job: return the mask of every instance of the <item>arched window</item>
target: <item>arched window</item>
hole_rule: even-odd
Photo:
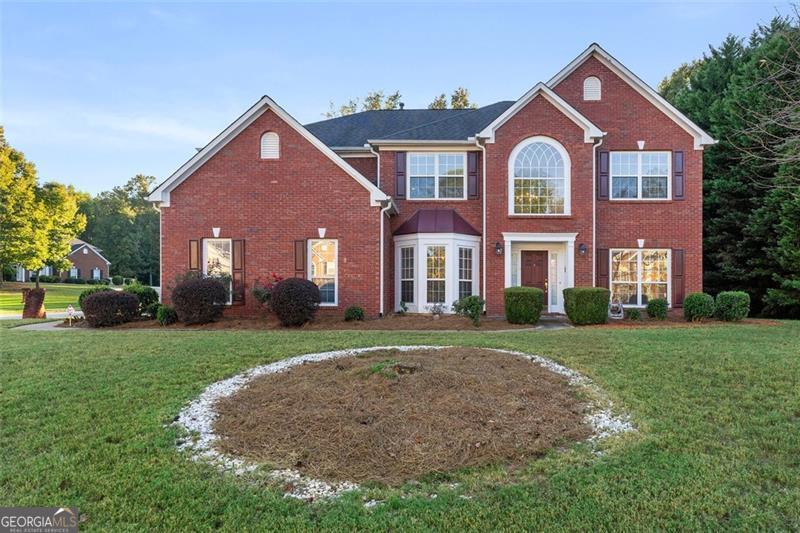
[[[570,162],[568,154],[562,145],[549,137],[537,136],[523,141],[513,150],[509,159],[509,215],[555,215],[570,214]]]
[[[279,137],[277,133],[273,132],[265,132],[261,138],[261,159],[279,159]]]
[[[583,99],[586,101],[597,101],[601,100],[601,83],[600,79],[594,76],[590,76],[584,80],[583,89]]]

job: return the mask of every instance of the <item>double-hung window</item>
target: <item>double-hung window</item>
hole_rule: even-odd
[[[444,304],[446,300],[446,247],[442,245],[427,246],[427,281],[427,290],[426,299],[428,304]]]
[[[408,158],[408,198],[413,199],[466,199],[465,172],[465,162],[466,158],[464,153],[409,153]]]
[[[637,200],[670,199],[670,152],[643,152],[611,152],[611,170],[610,174],[611,186],[611,200],[622,200],[626,199]]]
[[[400,250],[401,257],[400,258],[400,300],[405,303],[412,304],[415,302],[415,247],[402,247]]]
[[[338,302],[337,280],[338,276],[337,272],[338,268],[338,241],[331,239],[320,239],[316,240],[309,240],[309,272],[310,280],[319,287],[321,300],[319,305],[326,306],[335,306]]]
[[[203,239],[203,274],[208,277],[218,278],[226,287],[228,295],[228,299],[226,303],[231,304],[232,302],[232,239],[209,238],[211,239]]]
[[[615,249],[610,252],[611,294],[612,301],[620,301],[623,305],[636,306],[645,306],[650,299],[660,298],[669,299],[669,251],[657,249]]]
[[[458,247],[459,257],[459,275],[458,298],[461,299],[473,295],[473,248]]]

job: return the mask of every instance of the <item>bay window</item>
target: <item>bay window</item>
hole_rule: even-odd
[[[338,276],[337,272],[338,268],[338,241],[331,239],[319,239],[317,240],[309,240],[309,269],[308,269],[310,280],[319,287],[321,300],[320,306],[335,306],[338,302],[337,280]]]
[[[210,238],[208,239],[203,239],[203,274],[208,277],[217,278],[226,286],[228,295],[228,304],[232,304],[232,274],[233,270],[232,255],[232,243],[231,239]]]
[[[610,176],[611,188],[611,199],[618,200],[630,199],[631,200],[670,199],[670,152],[611,152],[610,156],[611,162]]]
[[[670,263],[669,250],[647,249],[615,249],[610,252],[610,267],[611,297],[612,301],[620,301],[623,305],[634,306],[645,306],[649,300],[657,298],[669,299],[669,269]]]
[[[408,199],[466,199],[465,177],[466,158],[464,153],[408,153]]]
[[[444,304],[446,293],[446,265],[445,246],[427,246],[427,303],[432,304]]]

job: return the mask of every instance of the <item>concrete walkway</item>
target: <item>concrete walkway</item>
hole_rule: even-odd
[[[63,319],[67,318],[67,311],[59,312],[51,312],[47,311],[47,319]],[[14,315],[0,315],[0,320],[19,320],[23,318],[21,314]],[[81,311],[74,311],[74,317],[82,317],[83,315]]]

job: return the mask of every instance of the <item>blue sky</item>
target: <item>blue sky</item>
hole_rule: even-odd
[[[700,56],[710,44],[717,44],[729,33],[747,36],[758,23],[790,10],[786,2],[620,3],[378,3],[149,3],[0,3],[0,118],[9,141],[37,165],[42,180],[62,181],[94,194],[120,184],[139,172],[163,179],[262,95],[268,94],[303,123],[321,120],[331,101],[339,103],[372,90],[401,91],[406,107],[426,107],[435,95],[464,85],[479,105],[518,97],[538,81],[546,81],[593,41],[598,42],[653,87],[677,65]]]

